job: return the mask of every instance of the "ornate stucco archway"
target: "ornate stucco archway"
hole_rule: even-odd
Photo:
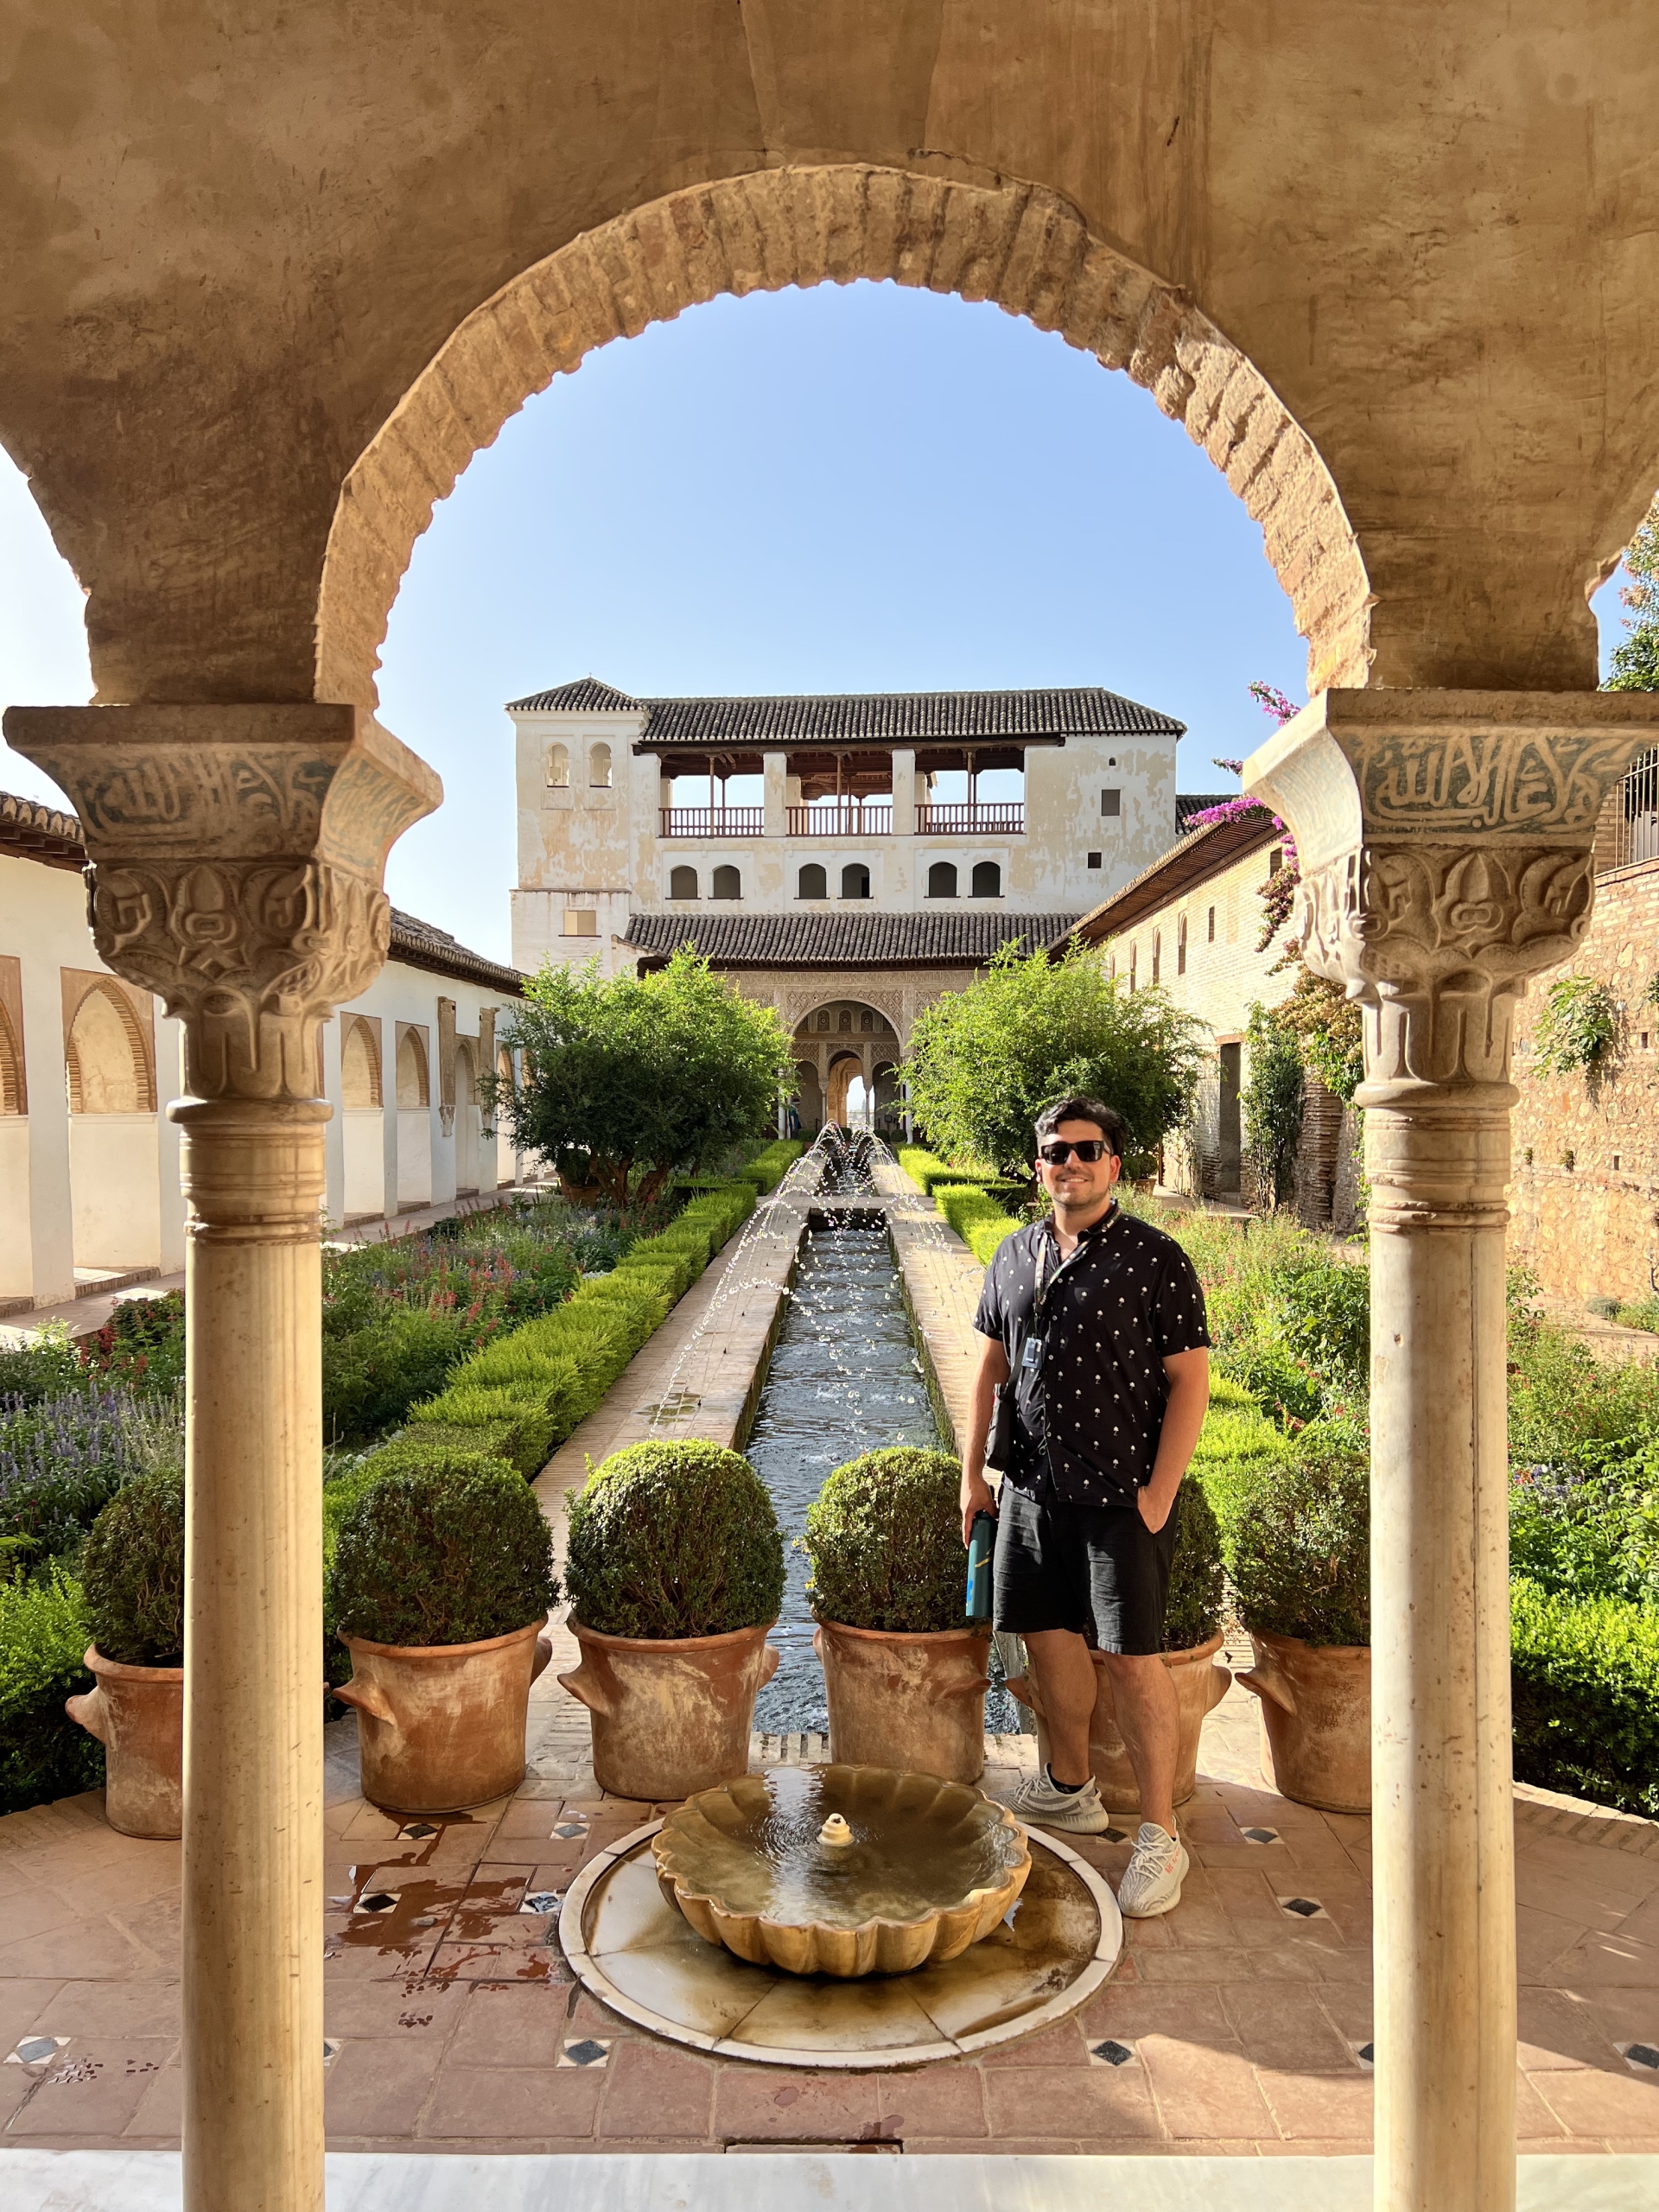
[[[967,183],[870,165],[768,169],[675,192],[582,235],[502,288],[459,325],[348,474],[324,558],[317,621],[316,697],[370,706],[390,610],[416,540],[469,462],[528,398],[598,346],[721,295],[880,278],[995,303],[1129,374],[1205,449],[1262,528],[1266,550],[1309,645],[1309,689],[1366,682],[1370,587],[1357,542],[1325,461],[1262,376],[1180,288],[1162,282],[1091,232],[1067,200],[1027,182]]]

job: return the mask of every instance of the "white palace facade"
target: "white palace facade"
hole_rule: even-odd
[[[891,1076],[920,1007],[962,983],[1010,940],[1046,947],[1168,849],[1177,836],[1176,749],[1183,723],[1099,687],[993,692],[639,699],[588,677],[514,702],[519,877],[512,904],[514,965],[595,960],[605,975],[661,964],[678,945],[693,944],[749,995],[775,1006],[795,1037],[804,1126],[841,1116],[855,1076],[891,1110]]]

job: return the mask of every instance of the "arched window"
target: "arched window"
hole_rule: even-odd
[[[994,898],[1001,896],[1001,865],[994,861],[982,861],[973,866],[971,880],[971,895],[976,898]]]
[[[741,880],[740,869],[734,865],[725,864],[715,868],[713,873],[711,897],[716,899],[737,900],[741,899]]]
[[[671,868],[670,878],[669,896],[671,900],[693,900],[698,897],[697,873],[693,867],[682,865]]]
[[[958,878],[956,865],[948,861],[938,861],[930,866],[927,880],[927,895],[931,898],[955,898],[957,894]]]
[[[874,1026],[873,1012],[866,1010],[861,1012],[859,1027],[861,1033],[873,1033]]]
[[[817,1029],[820,1032],[828,1032],[830,1027],[830,1015],[828,1009],[821,1009],[817,1014]]]
[[[398,1044],[397,1060],[397,1104],[400,1109],[427,1108],[429,1104],[428,1060],[423,1038],[416,1029],[406,1029]]]
[[[1184,912],[1178,918],[1177,929],[1177,976],[1185,975],[1186,969],[1187,943],[1187,916]]]
[[[853,1027],[851,1008],[843,1007],[838,1011],[838,1033],[851,1033]]]
[[[810,863],[800,868],[798,881],[798,896],[803,899],[823,899],[828,897],[827,872],[822,864]]]
[[[130,1001],[117,985],[99,982],[86,991],[76,1011],[67,1043],[67,1076],[70,1111],[73,1114],[154,1113],[156,1102],[143,1033]]]
[[[368,1024],[361,1019],[346,1016],[341,1052],[342,1105],[348,1109],[379,1109],[382,1104],[382,1082],[377,1039]]]
[[[569,781],[569,765],[568,747],[562,742],[550,745],[546,756],[545,780],[550,788],[568,788]]]
[[[1160,980],[1161,931],[1154,931],[1152,940],[1150,982],[1154,986],[1158,985]]]
[[[589,749],[589,784],[592,788],[609,788],[612,784],[612,750],[608,743],[594,743]]]
[[[1132,994],[1137,988],[1138,944],[1132,944],[1129,949],[1128,988]]]
[[[849,863],[842,870],[841,885],[841,898],[845,899],[868,899],[871,894],[869,868],[863,864]]]

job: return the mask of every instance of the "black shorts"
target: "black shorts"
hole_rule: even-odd
[[[1075,1631],[1100,1650],[1129,1656],[1152,1656],[1163,1651],[1165,1615],[1179,1516],[1173,1510],[1160,1532],[1150,1532],[1136,1507],[1039,1502],[1006,1481],[1001,1492],[994,1566],[994,1624],[997,1630],[1024,1636],[1059,1629]]]

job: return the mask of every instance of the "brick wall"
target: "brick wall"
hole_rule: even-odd
[[[1604,1069],[1563,1077],[1536,1071],[1531,1049],[1533,1028],[1553,976],[1533,985],[1517,1015],[1515,1077],[1521,1098],[1515,1114],[1510,1255],[1533,1269],[1545,1291],[1580,1302],[1599,1295],[1632,1300],[1649,1295],[1652,1268],[1659,1265],[1659,1008],[1643,1001],[1659,963],[1659,860],[1601,876],[1591,927],[1569,970],[1605,982],[1623,1009],[1623,1035]]]

